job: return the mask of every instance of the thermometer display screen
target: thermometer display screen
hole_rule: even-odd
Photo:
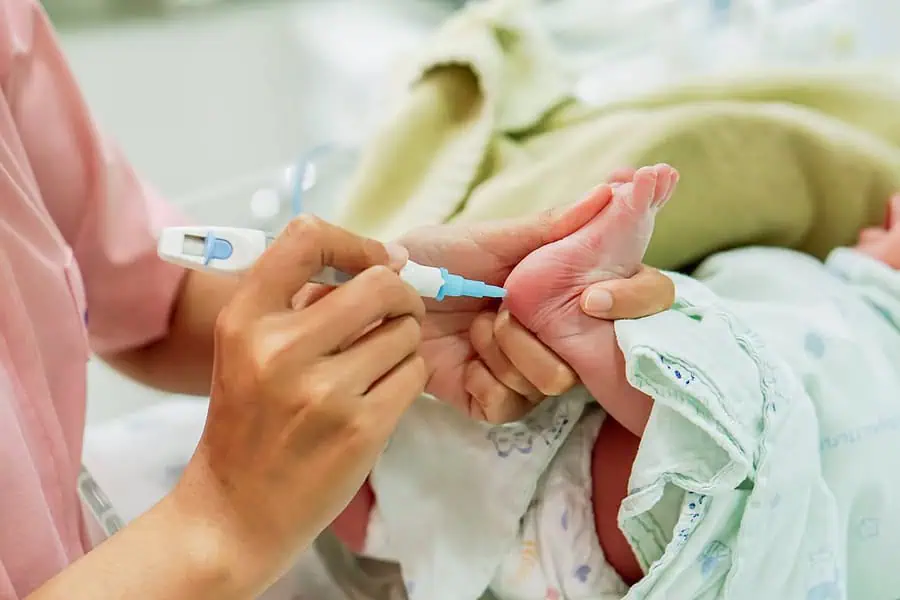
[[[189,256],[204,256],[206,243],[206,238],[201,236],[188,234],[183,237],[183,254]]]

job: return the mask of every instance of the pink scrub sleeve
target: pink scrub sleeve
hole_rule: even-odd
[[[110,352],[140,345],[166,335],[169,316],[184,272],[157,260],[155,234],[159,228],[182,220],[140,181],[116,147],[101,137],[64,59],[46,15],[37,0],[0,0],[0,278],[0,600],[23,598],[84,553],[86,541],[75,485],[81,459],[86,387],[86,363],[91,351]]]
[[[183,272],[160,261],[156,255],[156,239],[159,228],[182,221],[175,211],[138,177],[118,148],[98,131],[58,45],[53,31],[37,1],[5,0],[31,9],[30,53],[17,61],[6,93],[44,203],[67,243],[72,247],[86,287],[91,347],[97,354],[137,346],[162,336],[166,331],[173,295]]]

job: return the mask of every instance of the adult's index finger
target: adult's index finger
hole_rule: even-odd
[[[291,221],[246,275],[240,301],[250,304],[257,312],[262,313],[291,308],[293,298],[303,285],[326,266],[354,275],[375,265],[388,265],[390,261],[388,251],[382,243],[356,234],[312,216],[304,215]]]

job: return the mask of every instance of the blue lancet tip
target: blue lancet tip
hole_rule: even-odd
[[[482,284],[483,288],[483,297],[494,298],[504,298],[506,295],[506,290],[502,287],[485,284]]]
[[[480,281],[466,279],[457,275],[451,274],[443,271],[444,284],[439,295],[439,299],[446,297],[496,298],[503,298],[506,294],[506,290],[502,287],[490,285]]]

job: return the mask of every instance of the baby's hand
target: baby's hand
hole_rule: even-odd
[[[855,249],[883,262],[894,269],[900,269],[900,194],[896,194],[890,200],[888,216],[884,227],[872,227],[864,229],[860,234],[859,241]]]
[[[470,329],[470,340],[478,356],[468,364],[466,372],[466,388],[482,408],[486,420],[493,422],[507,422],[520,419],[545,397],[562,395],[577,383],[577,376],[571,367],[505,310],[498,313],[484,312],[477,316]],[[582,298],[583,309],[593,317],[610,320],[644,317],[668,309],[674,300],[674,285],[670,279],[654,269],[644,266],[631,278],[606,281],[590,286]],[[585,299],[605,292],[610,300],[605,310],[591,311]]]

